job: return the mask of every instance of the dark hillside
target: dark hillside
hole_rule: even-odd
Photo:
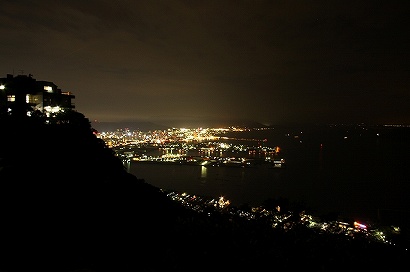
[[[97,261],[108,268],[111,262],[118,262],[117,258],[124,258],[125,248],[127,253],[145,259],[151,254],[150,247],[169,235],[170,224],[175,217],[171,212],[176,204],[170,200],[158,189],[127,173],[124,169],[121,161],[115,157],[113,151],[105,146],[103,142],[95,137],[86,119],[81,119],[69,124],[46,125],[32,122],[14,123],[2,122],[0,163],[0,183],[1,239],[0,270],[9,271],[26,271],[36,268],[53,271],[68,271],[78,266],[96,265]]]

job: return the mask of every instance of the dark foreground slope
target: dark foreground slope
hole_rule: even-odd
[[[275,230],[263,222],[251,222],[247,220],[232,220],[216,214],[209,216],[187,210],[167,197],[162,191],[127,173],[122,163],[104,143],[95,137],[87,119],[78,113],[69,123],[48,125],[31,122],[17,123],[2,120],[0,162],[0,271],[206,271],[245,270],[260,271],[267,269],[300,269],[313,268],[319,271],[373,268],[399,268],[406,259],[406,252],[383,244],[374,244],[364,240],[347,239],[330,235],[319,235],[305,228],[297,228],[287,231]]]

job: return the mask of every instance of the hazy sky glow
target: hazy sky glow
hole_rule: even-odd
[[[410,16],[409,1],[208,1],[82,1],[27,1],[2,1],[0,19],[1,48],[0,78],[10,74],[33,74],[34,79],[51,81],[64,91],[74,92],[76,109],[91,120],[108,121],[128,121],[139,120],[182,125],[194,122],[200,123],[209,120],[248,120],[269,124],[293,122],[326,123],[410,123],[410,81],[409,34]]]

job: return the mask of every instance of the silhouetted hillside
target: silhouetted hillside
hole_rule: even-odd
[[[173,219],[172,210],[175,203],[170,201],[160,190],[129,174],[125,170],[121,161],[116,158],[112,150],[106,147],[103,141],[95,137],[87,120],[79,115],[72,123],[47,125],[29,121],[22,123],[3,122],[0,140],[2,147],[0,153],[1,162],[0,180],[1,238],[0,270],[13,271],[37,268],[53,271],[67,271],[77,266],[88,265],[99,266],[96,262],[104,263],[104,267],[109,267],[111,257],[121,252],[121,259],[126,254],[137,254],[144,259],[148,257],[153,245],[169,235],[170,223]],[[122,252],[121,248],[127,248],[127,252]]]
[[[30,120],[19,122],[7,119],[1,120],[0,153],[0,271],[207,271],[246,270],[259,271],[267,269],[304,269],[310,267],[320,271],[352,269],[353,265],[357,269],[391,267],[399,267],[405,259],[402,252],[380,244],[371,244],[364,239],[345,239],[339,236],[320,235],[306,228],[297,228],[287,231],[274,229],[265,221],[234,220],[221,214],[198,214],[169,199],[162,191],[127,173],[121,162],[102,140],[96,138],[88,119],[79,113],[72,112],[68,122],[51,124]]]

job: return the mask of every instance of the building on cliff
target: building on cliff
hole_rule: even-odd
[[[14,76],[9,74],[4,78],[0,78],[0,116],[10,116],[23,118],[31,116],[36,113],[40,113],[46,117],[52,117],[57,114],[69,109],[74,109],[75,107],[72,101],[75,97],[71,92],[63,92],[57,85],[52,82],[46,81],[39,81],[33,78],[32,74],[26,75],[20,75]]]

